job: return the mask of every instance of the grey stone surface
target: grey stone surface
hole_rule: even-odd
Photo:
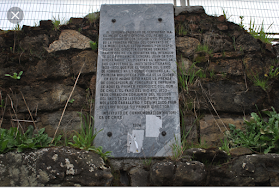
[[[26,187],[35,186],[75,186],[110,186],[113,178],[110,167],[107,166],[99,155],[93,152],[66,147],[53,147],[49,148],[45,148],[27,151],[23,153],[19,153],[14,151],[4,154],[0,154],[0,186],[22,186]]]
[[[100,15],[100,24],[96,86],[95,109],[95,127],[98,131],[103,129],[97,136],[94,141],[96,146],[103,146],[104,151],[112,151],[113,157],[162,157],[171,155],[171,145],[175,140],[175,136],[180,142],[179,113],[176,58],[173,8],[172,4],[157,5],[102,5]]]

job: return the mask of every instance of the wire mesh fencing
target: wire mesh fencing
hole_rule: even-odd
[[[12,0],[0,0],[0,29],[4,30],[13,29],[17,26],[10,22],[7,17],[8,10],[12,7],[18,7],[24,11],[24,18],[19,24],[20,26],[25,25],[33,26],[38,25],[40,20],[59,20],[62,24],[67,22],[72,17],[83,17],[90,13],[99,11],[101,4],[176,4],[176,6],[181,6],[181,0]],[[250,22],[255,24],[256,28],[264,27],[264,31],[271,34],[270,37],[279,38],[279,0],[199,0],[183,0],[187,6],[187,1],[192,6],[203,6],[207,14],[210,15],[217,16],[225,14],[229,21],[231,21],[240,24],[242,19],[243,25],[247,30],[250,26]]]

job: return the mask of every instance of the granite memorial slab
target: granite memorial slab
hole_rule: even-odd
[[[172,153],[171,145],[176,141],[180,141],[180,131],[179,110],[178,89],[175,42],[174,21],[174,10],[172,4],[144,4],[110,5],[106,4],[101,6],[100,15],[100,23],[98,49],[98,58],[97,69],[94,126],[97,131],[102,130],[95,138],[94,143],[97,146],[102,146],[104,151],[112,151],[112,156],[117,157],[159,157],[170,156]]]

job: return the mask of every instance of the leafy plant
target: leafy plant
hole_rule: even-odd
[[[16,73],[15,72],[13,76],[9,74],[6,74],[4,75],[12,78],[15,79],[20,79],[22,74],[23,74],[23,71],[20,71],[19,74]]]
[[[98,47],[97,42],[90,41],[90,47],[91,47],[93,51],[97,50]]]
[[[251,113],[251,117],[250,122],[244,119],[245,123],[245,131],[239,130],[241,129],[236,129],[235,125],[229,124],[230,129],[230,133],[228,134],[228,138],[234,146],[243,146],[255,151],[262,152],[262,151],[266,154],[271,151],[279,153],[279,115],[272,106],[272,111],[262,111],[269,117],[269,121],[265,122],[262,117],[261,114]]]
[[[79,133],[75,131],[74,130],[75,134],[73,137],[73,142],[75,143],[69,142],[68,142],[71,146],[85,150],[91,150],[95,152],[100,155],[105,161],[109,155],[110,157],[111,151],[103,152],[103,148],[102,146],[98,147],[93,146],[93,142],[98,133],[102,131],[103,130],[96,131],[94,132],[92,124],[94,120],[93,116],[88,116],[90,115],[85,116],[81,114],[84,121],[81,121],[81,130]]]
[[[265,91],[268,89],[267,82],[268,82],[268,78],[264,79],[259,79],[261,78],[257,75],[254,75],[254,79],[251,81],[253,81],[255,86],[259,86],[260,87]]]
[[[70,102],[68,103],[72,103],[76,100],[72,99],[68,101]]]
[[[50,136],[49,138],[47,134],[44,134],[45,128],[39,129],[38,134],[34,134],[34,128],[31,124],[30,126],[29,124],[28,129],[25,133],[22,133],[19,129],[15,127],[11,127],[9,130],[0,128],[0,153],[5,153],[12,150],[17,149],[18,152],[22,152],[25,149],[35,149],[39,148],[46,147],[51,143],[52,139]],[[54,141],[55,141],[55,143],[61,139],[61,135],[59,135]]]

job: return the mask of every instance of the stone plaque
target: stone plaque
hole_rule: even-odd
[[[111,151],[114,157],[156,157],[170,156],[172,153],[171,146],[174,142],[175,138],[180,141],[179,107],[175,41],[173,4],[148,4],[135,5],[102,5],[100,12],[100,24],[98,50],[98,57],[96,87],[95,110],[95,127],[97,131],[102,130],[96,137],[94,142],[96,146],[103,146],[103,151]]]

